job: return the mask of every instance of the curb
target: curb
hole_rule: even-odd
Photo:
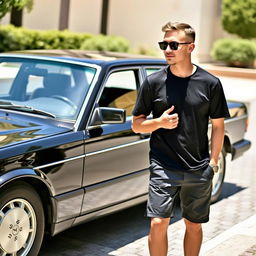
[[[256,69],[248,68],[244,68],[232,67],[222,66],[211,64],[205,64],[201,63],[201,66],[207,70],[209,72],[216,76],[224,76],[236,78],[237,78],[256,79]]]
[[[221,255],[230,256],[236,256],[243,255],[249,248],[255,247],[256,243],[256,215],[253,215],[244,221],[236,225],[224,232],[210,240],[204,243],[203,243],[200,256],[217,256]]]

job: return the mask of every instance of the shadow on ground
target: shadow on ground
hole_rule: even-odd
[[[149,219],[144,216],[146,205],[144,203],[121,211],[87,223],[74,227],[44,241],[39,256],[49,256],[54,255],[62,256],[66,255],[71,256],[93,256],[91,255],[104,256],[111,255],[110,253],[122,247],[148,235],[149,227]],[[245,188],[232,183],[224,183],[222,192],[219,201],[235,194],[245,189]],[[176,206],[171,223],[175,223],[181,219],[180,207]]]
[[[148,235],[149,227],[149,219],[144,216],[146,206],[145,203],[127,209],[87,223],[74,227],[44,241],[39,256],[61,255],[78,256],[78,255],[89,256],[96,255],[105,256],[110,255],[111,252]],[[179,220],[181,215],[175,213],[175,216],[172,220],[173,223]],[[179,213],[179,209],[175,211]],[[97,254],[93,253],[97,250]]]
[[[231,196],[247,188],[245,187],[237,186],[236,184],[232,183],[230,183],[224,182],[222,189],[222,192],[218,201],[222,200]]]

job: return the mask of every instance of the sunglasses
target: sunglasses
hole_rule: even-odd
[[[187,42],[181,43],[174,41],[170,42],[165,41],[159,42],[158,43],[161,50],[166,50],[169,44],[170,49],[173,50],[177,50],[179,46],[180,45],[187,44],[191,44],[191,42]]]

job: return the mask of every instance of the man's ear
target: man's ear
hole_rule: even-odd
[[[193,43],[191,43],[188,48],[189,52],[192,52],[194,50],[195,46],[195,44]]]

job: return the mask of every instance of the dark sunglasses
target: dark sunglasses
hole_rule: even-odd
[[[182,45],[183,44],[191,44],[191,42],[187,42],[181,43],[174,41],[170,42],[165,41],[159,42],[158,43],[161,50],[166,50],[169,44],[170,49],[173,50],[177,50],[180,44]]]

